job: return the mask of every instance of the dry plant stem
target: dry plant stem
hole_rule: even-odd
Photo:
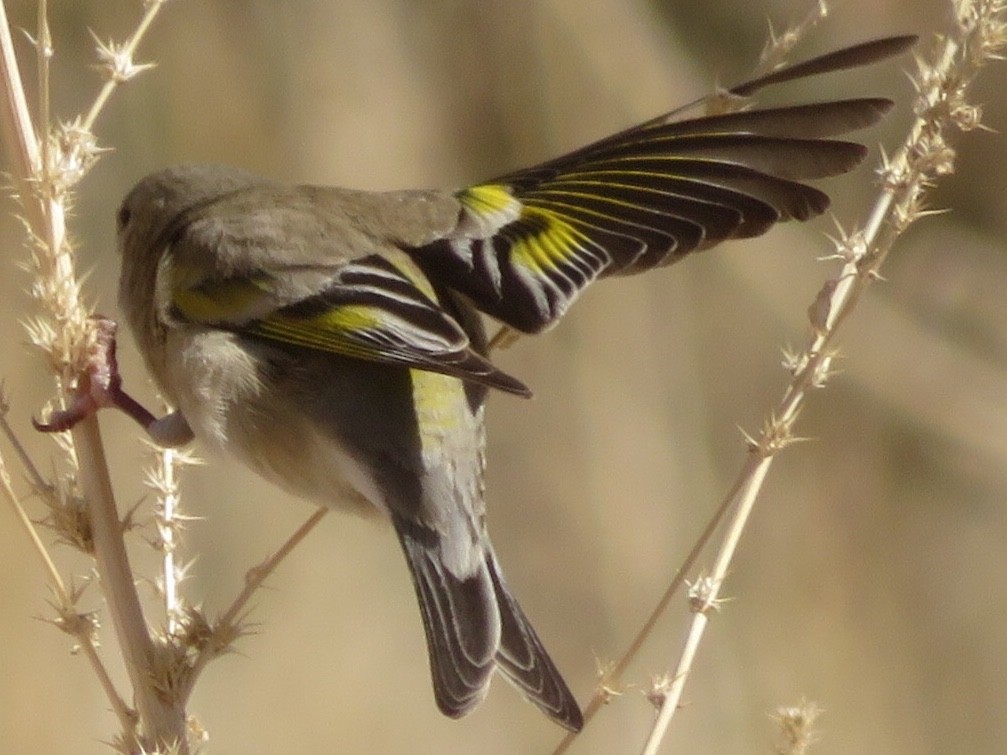
[[[131,61],[137,49],[166,0],[147,0],[145,12],[137,27],[127,42],[115,51],[123,61]],[[83,121],[82,126],[84,130],[91,132],[98,117],[115,89],[132,75],[128,69],[118,75],[114,74],[108,77]],[[128,68],[136,68],[130,63]]]
[[[832,355],[830,345],[836,333],[878,273],[895,240],[908,225],[923,214],[921,199],[926,186],[953,169],[953,152],[945,145],[946,131],[952,127],[974,128],[976,124],[968,119],[964,91],[983,61],[999,57],[998,51],[1007,41],[1007,4],[1001,0],[963,0],[954,4],[961,40],[947,37],[934,64],[921,65],[917,118],[906,141],[893,159],[885,160],[879,171],[885,182],[863,232],[838,242],[846,261],[839,278],[827,283],[809,312],[824,312],[824,316],[812,314],[814,333],[804,353],[797,358],[794,376],[760,438],[750,443],[750,475],[745,478],[734,514],[699,600],[694,602],[694,617],[674,675],[643,753],[649,755],[656,753],[677,708],[708,619],[708,610],[714,607],[738,543],[775,453],[794,439],[790,431],[810,388],[824,385]],[[759,460],[753,467],[751,457]]]
[[[583,714],[585,725],[590,722],[603,705],[609,701],[613,687],[618,687],[629,665],[633,662],[674,596],[686,581],[686,577],[695,566],[701,554],[737,500],[744,486],[757,475],[757,470],[762,462],[756,454],[751,454],[729,490],[682,562],[664,593],[627,649],[616,663],[604,673]],[[816,7],[801,21],[790,26],[779,36],[770,28],[770,38],[760,57],[760,62],[751,77],[763,76],[784,65],[788,54],[806,33],[818,25],[828,16],[829,10],[825,0],[819,0]],[[552,755],[563,755],[576,739],[576,733],[567,733],[555,749]],[[491,347],[506,334],[507,327],[502,327],[491,343]]]
[[[0,485],[17,518],[33,545],[51,582],[52,588],[58,599],[61,610],[73,610],[73,601],[57,569],[39,535],[36,528],[13,490],[3,457],[0,454]],[[6,434],[10,437],[6,417],[1,417],[0,421],[3,425]]]
[[[159,694],[152,684],[156,659],[154,645],[145,622],[125,548],[122,524],[118,515],[96,416],[92,415],[79,423],[73,430],[74,445],[79,456],[91,463],[80,463],[80,483],[87,496],[95,559],[114,628],[132,685],[137,707],[144,730],[153,742],[163,745],[185,745],[185,709],[176,702]]]
[[[21,80],[19,68],[14,54],[13,45],[4,5],[0,2],[0,73],[5,84],[3,93],[4,105],[2,112],[2,128],[8,155],[38,156],[38,144],[33,131],[20,128],[20,124],[30,122],[29,112],[23,89],[20,85]],[[18,86],[10,86],[9,82],[18,82]],[[40,220],[40,217],[33,217],[31,221]],[[25,206],[25,211],[31,209]]]
[[[826,19],[829,14],[828,3],[823,0],[819,0],[816,6],[803,20],[791,25],[782,34],[778,36],[770,23],[769,38],[760,58],[760,64],[752,74],[756,76],[769,73],[786,62],[786,57],[803,37]]]
[[[158,528],[162,555],[163,593],[165,612],[167,619],[167,632],[169,636],[174,636],[178,630],[181,611],[181,603],[178,592],[178,572],[176,565],[178,506],[179,501],[176,477],[176,454],[171,448],[159,451],[159,478],[163,485],[160,497],[160,509],[158,513]]]
[[[277,567],[310,532],[327,513],[330,509],[320,507],[292,534],[276,552],[260,565],[250,570],[246,577],[245,587],[221,618],[221,623],[228,624],[235,622],[238,618],[240,613],[251,597]]]
[[[241,622],[241,614],[250,599],[279,565],[306,537],[330,510],[326,508],[318,508],[283,544],[278,550],[258,566],[250,570],[246,575],[244,588],[217,622],[217,627],[227,631]],[[183,701],[187,700],[202,671],[217,653],[217,647],[210,647],[202,651],[193,663],[180,696]]]
[[[69,618],[76,615],[75,599],[69,592],[29,516],[15,494],[2,456],[0,456],[0,487],[43,564],[45,570],[49,576],[51,589],[56,596],[60,618]],[[98,654],[96,645],[88,624],[77,622],[81,629],[75,636],[97,677],[124,732],[134,731],[136,722],[136,716],[119,694]],[[26,459],[22,448],[11,430],[3,411],[0,411],[0,424],[8,438],[14,445],[19,455]],[[30,463],[26,467],[32,473],[37,474]]]
[[[51,587],[57,598],[61,615],[74,610],[74,601],[69,592],[38,532],[15,492],[8,473],[5,460],[0,453],[0,486],[14,513],[40,558],[44,569],[48,574],[51,581]],[[13,442],[19,455],[23,455],[23,450],[12,431],[6,418],[6,404],[0,410],[0,425],[8,439]],[[93,648],[93,643],[89,642],[85,643]]]
[[[737,497],[731,496],[730,503],[737,501],[737,506],[716,558],[710,577],[703,580],[694,609],[694,616],[676,669],[666,696],[643,751],[644,755],[655,755],[680,701],[686,679],[696,656],[708,622],[709,611],[715,609],[718,594],[758,495],[772,460],[772,456],[763,456],[753,449],[739,478],[740,492]]]
[[[3,388],[0,384],[0,428],[15,451],[24,471],[28,474],[34,490],[39,491],[47,490],[50,486],[42,476],[22,445],[7,420],[6,415],[8,408],[6,397],[3,393]]]
[[[740,486],[751,473],[746,466],[701,533],[682,562],[664,593],[622,656],[611,668],[606,670],[595,692],[583,712],[585,726],[610,699],[612,686],[618,684],[663,615],[675,595],[685,582],[687,576],[697,563],[700,556],[717,530],[736,499]],[[552,755],[563,755],[577,739],[577,733],[567,733],[554,750]]]
[[[155,658],[154,646],[143,617],[122,538],[123,528],[118,516],[96,417],[92,416],[79,423],[72,433],[78,466],[78,482],[88,505],[95,546],[95,557],[109,611],[126,663],[143,728],[149,740],[148,746],[174,746],[182,753],[187,752],[184,710],[159,694],[152,683]],[[38,256],[42,275],[63,283],[58,311],[48,312],[57,326],[86,317],[79,299],[72,256],[66,246],[63,198],[56,193],[48,137],[39,139],[26,104],[4,5],[0,2],[0,64],[5,94],[1,121],[12,147],[10,171],[18,187],[31,231],[44,242],[47,254]],[[48,67],[52,52],[46,17],[46,3],[39,4],[39,27],[35,45],[37,51],[42,109],[41,122],[49,129]],[[103,96],[88,116],[92,123],[108,95]],[[134,740],[132,725],[123,731],[127,742]],[[147,17],[159,5],[148,6]],[[111,683],[100,673],[103,686]],[[118,695],[110,697],[116,708]],[[60,378],[76,377],[70,373]],[[122,720],[123,710],[117,710]]]
[[[93,414],[74,426],[71,437],[78,471],[77,480],[88,506],[96,563],[110,614],[130,678],[144,736],[142,742],[136,737],[137,716],[119,697],[98,658],[91,637],[80,638],[122,723],[124,746],[131,751],[169,750],[187,754],[185,703],[200,669],[219,651],[219,646],[198,656],[182,690],[169,690],[155,680],[162,679],[159,652],[144,618],[123,541],[123,523],[119,519],[97,422]],[[42,243],[37,262],[41,279],[71,283],[60,287],[56,305],[46,312],[60,337],[59,379],[67,386],[88,379],[79,374],[76,361],[65,356],[86,353],[87,349],[67,342],[65,323],[88,318],[79,297],[72,255],[65,241],[65,194],[83,173],[93,156],[87,153],[94,142],[72,140],[58,151],[47,135],[39,139],[26,104],[4,6],[0,0],[0,72],[5,98],[0,114],[0,124],[15,160],[11,171],[31,233]],[[88,135],[115,88],[146,67],[132,63],[133,54],[165,0],[148,0],[142,19],[128,41],[121,45],[99,43],[99,55],[108,76],[86,115],[69,126],[74,133]],[[181,603],[177,595],[177,572],[174,554],[174,500],[170,492],[163,501],[164,578],[169,637],[180,627]],[[263,565],[249,574],[245,588],[225,614],[220,625],[229,627],[239,622],[239,613],[265,579],[326,513],[320,509]],[[40,122],[49,129],[49,64],[52,53],[45,0],[38,5],[38,28],[35,39],[40,95]],[[29,525],[32,541],[53,575],[59,579],[46,550],[26,515],[21,520]],[[174,470],[169,460],[162,458],[162,479],[172,488]],[[73,603],[61,580],[55,588],[62,606]]]

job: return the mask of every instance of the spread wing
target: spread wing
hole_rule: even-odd
[[[723,241],[760,235],[779,221],[807,219],[823,212],[830,202],[827,194],[803,182],[848,172],[866,156],[864,146],[832,137],[874,124],[891,108],[891,101],[873,97],[683,118],[682,112],[710,102],[700,101],[560,157],[457,192],[462,209],[458,227],[445,238],[410,251],[431,277],[467,295],[478,309],[521,331],[538,332],[556,321],[589,283],[601,276],[633,273],[672,263],[690,252],[711,247]],[[910,36],[865,43],[807,61],[735,87],[728,94],[745,97],[770,84],[869,63],[903,51],[915,40]]]

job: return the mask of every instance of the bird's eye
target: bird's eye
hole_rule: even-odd
[[[128,223],[131,217],[131,211],[126,205],[122,205],[118,212],[117,218],[118,230],[121,231]]]

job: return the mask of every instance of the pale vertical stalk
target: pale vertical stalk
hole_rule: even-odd
[[[80,483],[88,501],[94,545],[94,555],[108,608],[131,683],[142,727],[151,743],[178,748],[179,753],[188,752],[185,734],[185,710],[172,696],[160,694],[155,684],[157,663],[154,644],[144,619],[123,539],[123,527],[118,515],[96,416],[92,415],[79,423],[72,432],[78,456],[89,461],[80,465]]]
[[[759,490],[768,472],[771,461],[771,456],[760,456],[751,471],[745,473],[745,483],[738,499],[737,508],[722,542],[710,575],[697,581],[690,592],[694,615],[682,652],[657,718],[643,750],[643,755],[656,755],[674,713],[677,709],[688,677],[709,621],[709,612],[716,609],[719,589],[726,577],[743,532],[755,504]]]
[[[160,511],[158,515],[158,524],[160,547],[162,552],[163,596],[168,637],[174,637],[178,631],[181,606],[178,591],[178,570],[176,560],[178,512],[179,499],[176,473],[175,452],[169,448],[158,452],[160,478],[163,483],[163,488],[160,498]]]
[[[86,310],[81,305],[72,252],[66,242],[65,209],[66,192],[86,167],[88,157],[80,141],[60,158],[59,170],[49,137],[49,61],[52,55],[45,1],[40,3],[36,40],[42,125],[46,132],[39,138],[28,109],[14,51],[4,4],[0,2],[0,63],[5,95],[0,119],[12,149],[9,170],[15,181],[31,233],[40,241],[35,250],[42,303],[51,322],[50,358],[63,385],[88,380],[82,369],[93,341]],[[184,709],[155,687],[157,654],[143,615],[123,541],[123,527],[118,515],[97,420],[93,415],[79,423],[72,432],[78,484],[87,503],[96,563],[112,622],[124,659],[148,747],[170,747],[181,753],[187,752]],[[136,745],[132,730],[123,731],[123,744]],[[80,171],[65,175],[59,172],[69,166]],[[101,109],[92,107],[91,121]]]
[[[54,623],[77,638],[93,666],[123,729],[114,744],[123,753],[155,752],[186,754],[202,737],[198,726],[191,727],[185,707],[202,669],[244,632],[242,610],[263,581],[320,520],[326,511],[317,511],[261,566],[249,572],[245,588],[212,627],[198,610],[186,606],[178,588],[182,576],[177,553],[180,523],[177,465],[191,462],[185,453],[158,450],[157,468],[147,480],[158,492],[157,524],[162,558],[166,634],[155,637],[144,616],[122,536],[129,525],[119,517],[97,421],[93,414],[78,422],[60,443],[76,483],[74,491],[53,488],[41,478],[15,438],[11,438],[37,489],[52,496],[55,516],[69,520],[67,538],[94,558],[110,618],[132,687],[133,711],[118,693],[98,656],[93,616],[76,613],[77,592],[66,588],[38,534],[10,487],[0,457],[1,497],[9,498],[47,570],[57,596],[59,616]],[[12,156],[10,173],[20,199],[35,269],[34,291],[43,314],[28,326],[33,341],[45,351],[60,386],[87,392],[98,344],[97,328],[82,304],[72,249],[66,240],[65,209],[75,186],[98,154],[92,130],[96,119],[118,86],[150,66],[133,63],[134,52],[165,0],[147,0],[143,18],[125,44],[98,42],[98,58],[107,78],[86,115],[55,130],[49,119],[49,63],[52,53],[44,0],[39,4],[38,27],[35,40],[43,136],[37,133],[27,106],[3,4],[0,0],[0,84],[4,98],[0,105],[0,126]],[[85,501],[87,522],[77,520],[76,500]]]
[[[882,189],[861,231],[844,235],[837,242],[837,256],[845,261],[838,276],[826,282],[807,311],[812,325],[812,335],[802,354],[787,359],[794,377],[757,440],[750,440],[750,452],[759,460],[755,465],[746,460],[738,495],[730,497],[734,509],[710,576],[700,580],[690,597],[694,614],[677,666],[643,751],[644,755],[656,754],[678,705],[708,621],[710,608],[714,608],[742,532],[776,452],[795,440],[791,431],[810,388],[823,386],[828,380],[834,336],[871,283],[879,278],[879,270],[897,237],[914,221],[926,213],[922,208],[923,195],[938,177],[953,172],[954,152],[947,144],[948,131],[954,128],[965,131],[979,126],[978,110],[965,102],[966,89],[985,62],[1000,58],[1000,51],[1007,43],[1007,4],[1002,0],[959,0],[952,2],[958,27],[944,39],[932,63],[920,62],[915,83],[919,95],[915,107],[917,117],[908,136],[894,158],[884,160],[878,171],[883,180]]]
[[[3,456],[0,454],[0,491],[11,506],[19,523],[32,543],[34,549],[39,556],[50,581],[51,588],[56,597],[59,618],[55,623],[62,629],[75,637],[93,669],[125,733],[135,730],[135,715],[118,693],[107,671],[98,654],[94,634],[94,623],[90,616],[78,614],[75,608],[75,597],[67,587],[41,539],[35,526],[15,494]],[[19,454],[23,452],[6,419],[7,404],[4,397],[0,394],[0,426],[7,437],[17,447]]]

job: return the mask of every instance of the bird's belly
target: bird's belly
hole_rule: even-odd
[[[236,442],[232,447],[237,456],[247,465],[263,477],[294,495],[331,508],[348,510],[361,514],[371,514],[384,510],[376,485],[365,469],[340,447],[311,428],[284,428],[280,431],[266,430],[270,438],[248,437],[263,432],[259,427],[250,432],[234,427],[232,431]],[[269,453],[263,453],[264,448],[270,448]]]
[[[261,355],[250,352],[247,345],[225,332],[209,331],[197,338],[187,338],[183,348],[176,350],[168,366],[168,391],[202,445],[210,454],[234,456],[261,476],[294,495],[328,507],[349,509],[362,514],[385,509],[377,486],[365,468],[330,437],[323,436],[311,418],[285,401],[283,389],[265,385],[261,369]]]

